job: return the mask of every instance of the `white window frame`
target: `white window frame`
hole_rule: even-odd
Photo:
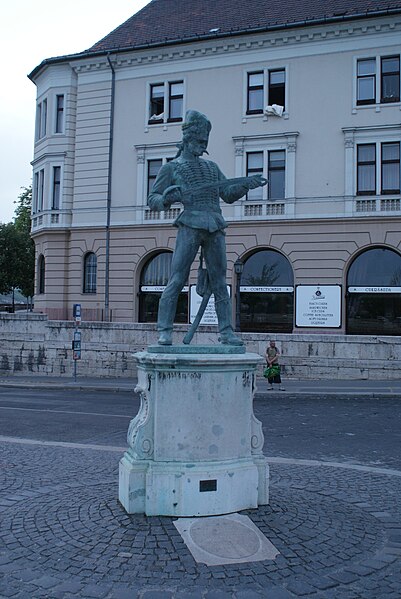
[[[137,153],[137,205],[143,208],[147,205],[148,160],[162,160],[162,166],[170,159],[175,157],[177,153],[177,143],[166,143],[164,144],[160,144],[138,145],[134,147]]]
[[[164,128],[175,125],[181,125],[184,119],[186,108],[186,79],[182,76],[175,77],[170,77],[167,79],[162,78],[158,79],[150,80],[146,82],[146,102],[145,125],[145,131],[162,126]],[[169,101],[170,85],[176,83],[182,83],[183,87],[183,103],[182,118],[178,120],[169,121]],[[162,122],[148,123],[151,117],[150,110],[151,88],[156,85],[164,85],[164,110]]]
[[[267,178],[268,162],[268,151],[285,150],[285,195],[284,200],[272,200],[268,199],[268,195],[267,186],[263,187],[263,197],[262,201],[269,202],[292,200],[295,198],[295,176],[296,154],[296,142],[299,132],[289,132],[279,134],[261,135],[233,137],[236,158],[235,173],[238,177],[246,175],[247,161],[247,154],[253,152],[263,152],[263,176]],[[246,202],[248,200],[242,199]]]
[[[49,208],[53,211],[59,211],[62,209],[63,199],[63,164],[58,162],[51,162],[49,166],[50,166],[51,180],[51,184],[49,192],[50,197],[49,198]],[[53,207],[54,193],[54,168],[60,168],[60,179],[59,202],[59,206],[56,208]]]
[[[381,144],[386,143],[392,143],[396,142],[401,143],[401,124],[397,125],[390,125],[366,127],[343,128],[345,151],[345,196],[360,199],[384,199],[399,198],[401,194],[381,194],[382,185],[381,178]],[[357,195],[357,146],[364,144],[375,144],[376,150],[376,193],[373,195]]]
[[[267,67],[260,67],[256,66],[252,68],[247,67],[243,74],[243,120],[245,123],[247,119],[260,118],[267,120],[268,116],[265,111],[267,106],[269,105],[269,95],[268,91],[269,87],[269,73],[275,71],[283,70],[285,73],[285,109],[282,116],[287,120],[289,117],[289,112],[288,108],[289,102],[289,65],[286,63],[281,63],[277,65],[270,65]],[[263,109],[261,113],[252,114],[247,114],[248,100],[248,74],[263,72]],[[277,118],[275,115],[271,118]]]
[[[354,56],[353,65],[353,98],[352,111],[355,115],[356,111],[367,109],[375,109],[376,112],[380,112],[383,107],[399,107],[401,111],[401,101],[395,102],[381,102],[381,59],[398,55],[400,58],[400,66],[401,64],[401,52],[393,52],[388,51],[380,54],[372,53],[372,52],[356,56]],[[362,60],[366,60],[368,59],[375,60],[375,102],[370,104],[358,104],[358,62]],[[400,74],[400,88],[401,86],[401,72]]]

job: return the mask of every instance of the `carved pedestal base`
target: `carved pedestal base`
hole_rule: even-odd
[[[129,448],[120,462],[119,498],[127,513],[145,513],[149,515],[194,516],[223,514],[268,504],[268,466],[262,452],[264,442],[261,425],[252,412],[256,365],[262,360],[257,354],[233,353],[231,349],[191,348],[173,347],[160,351],[159,347],[135,354],[138,365],[138,386],[136,390],[141,396],[140,410],[129,426],[128,435]]]

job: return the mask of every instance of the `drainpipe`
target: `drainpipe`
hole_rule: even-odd
[[[108,174],[107,197],[106,235],[105,260],[105,296],[104,301],[105,321],[110,322],[109,294],[110,278],[110,229],[111,207],[112,172],[113,145],[114,125],[115,84],[115,71],[108,53],[107,60],[112,73],[111,83],[110,118],[109,150],[108,163]]]

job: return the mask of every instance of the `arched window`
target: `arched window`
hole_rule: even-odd
[[[97,256],[92,252],[90,252],[85,255],[84,259],[83,268],[83,293],[96,293],[97,287]]]
[[[287,259],[277,251],[271,250],[262,250],[253,254],[245,261],[241,277],[240,296],[240,325],[241,331],[256,332],[292,332],[293,328],[294,296],[294,283],[292,267]]]
[[[172,252],[161,252],[149,260],[144,266],[141,273],[140,280],[139,309],[139,322],[157,322],[157,318],[158,306],[161,295],[169,279],[171,270]],[[188,288],[185,288],[180,294],[178,299],[176,315],[174,321],[177,323],[188,323]]]
[[[45,292],[45,259],[43,255],[41,254],[38,259],[37,274],[38,272],[38,283],[37,287],[38,291],[38,294],[44,294]]]
[[[355,258],[348,271],[347,282],[347,333],[351,334],[386,335],[401,335],[401,256],[395,251],[385,248],[374,248],[365,251]]]

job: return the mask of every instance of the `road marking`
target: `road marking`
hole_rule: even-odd
[[[103,445],[87,444],[66,442],[46,441],[31,439],[25,439],[12,437],[2,436],[0,434],[0,442],[33,445],[45,446],[52,447],[60,447],[78,449],[89,449],[101,451],[124,452],[129,448],[127,447],[120,447]]]
[[[99,416],[111,417],[131,419],[134,417],[132,416],[116,414],[97,413],[89,412],[78,412],[63,410],[41,409],[33,408],[29,408],[6,406],[0,406],[0,409],[7,410],[34,411],[33,412],[57,413],[64,414],[82,415]]]
[[[325,467],[339,468],[384,475],[401,477],[401,470],[360,465],[361,464],[353,464],[337,462],[327,462],[318,460],[298,459],[270,456],[266,456],[267,461],[271,464],[294,465],[298,466]],[[7,443],[23,444],[56,447],[72,448],[77,449],[89,449],[101,451],[124,452],[129,448],[126,446],[124,447],[66,442],[46,441],[3,436],[0,435],[0,442]]]

